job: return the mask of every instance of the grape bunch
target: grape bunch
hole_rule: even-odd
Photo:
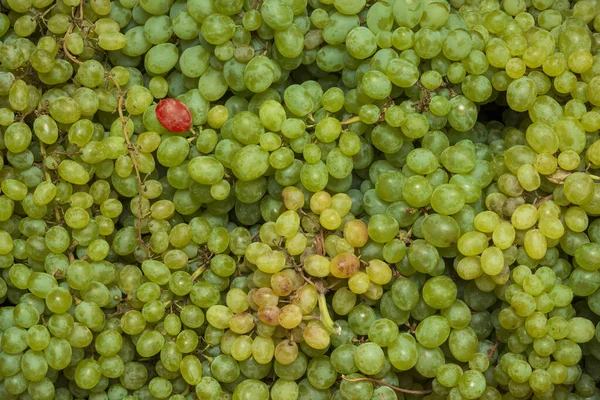
[[[1,0],[0,9],[0,400],[414,400],[600,399],[600,0]]]

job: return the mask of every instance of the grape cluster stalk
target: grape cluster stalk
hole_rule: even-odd
[[[600,0],[0,0],[0,400],[600,400]]]

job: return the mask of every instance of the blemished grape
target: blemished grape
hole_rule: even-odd
[[[192,124],[192,115],[188,107],[183,103],[175,99],[168,98],[160,101],[157,105],[155,110],[157,119],[162,126],[172,132],[184,132],[190,128]]]
[[[600,92],[600,2],[596,0],[435,0],[308,0],[118,0],[4,0],[0,14],[0,382],[0,400],[126,399],[213,400],[561,399],[600,398]]]

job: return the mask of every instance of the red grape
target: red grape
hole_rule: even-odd
[[[170,131],[175,132],[183,132],[191,128],[192,124],[192,116],[188,107],[180,101],[172,98],[167,98],[160,101],[156,107],[155,111],[158,120],[161,125]]]

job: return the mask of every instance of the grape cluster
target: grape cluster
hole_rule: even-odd
[[[5,400],[327,400],[600,399],[600,53],[600,0],[2,0],[0,14],[0,301],[0,399]]]

